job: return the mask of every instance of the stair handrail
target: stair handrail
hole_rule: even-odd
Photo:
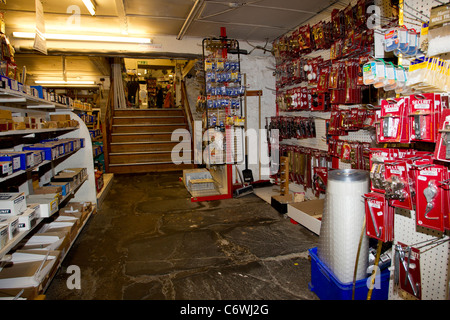
[[[105,167],[105,172],[109,173],[109,158],[111,137],[113,121],[112,122],[113,116],[113,105],[112,101],[114,101],[114,90],[110,89],[105,109],[105,113],[104,122],[102,125],[103,133],[103,148]],[[111,79],[111,83],[110,88],[113,88],[114,79]]]
[[[189,130],[192,137],[193,132],[194,122],[189,103],[187,95],[185,82],[183,79],[181,82],[181,91],[182,97],[181,101],[184,111],[185,114],[187,118],[189,127]]]

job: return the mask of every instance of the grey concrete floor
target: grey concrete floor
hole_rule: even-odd
[[[318,236],[300,225],[295,225],[254,194],[242,198],[208,202],[191,202],[189,194],[180,179],[182,172],[156,174],[115,175],[112,187],[101,208],[91,218],[78,238],[46,292],[46,299],[51,300],[251,300],[318,300],[317,296],[307,288],[310,277],[310,263],[308,259],[308,249],[318,246]],[[67,283],[71,274],[66,271],[71,264],[80,267],[81,289],[69,289]]]

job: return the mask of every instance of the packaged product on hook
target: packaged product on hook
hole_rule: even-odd
[[[394,50],[394,54],[396,55],[407,52],[407,51],[409,47],[409,43],[408,30],[405,26],[401,26],[397,29],[398,37],[398,48]]]
[[[385,64],[384,60],[380,59],[375,59],[364,64],[363,69],[363,81],[365,85],[368,85],[372,84],[377,88],[382,87],[386,76],[386,71]]]
[[[409,56],[413,56],[417,54],[419,49],[419,33],[414,29],[409,29],[408,32],[408,48],[404,54]]]
[[[395,89],[397,80],[396,71],[395,67],[392,62],[389,62],[385,64],[386,76],[383,82],[383,88],[385,91],[389,91]]]
[[[386,52],[390,52],[395,50],[398,49],[399,45],[398,33],[397,28],[391,28],[393,29],[388,29],[385,31],[384,38],[384,48]]]
[[[395,68],[397,80],[396,82],[397,82],[395,89],[395,93],[399,94],[405,91],[406,89],[407,76],[407,72],[405,71],[404,67],[400,65],[401,66],[396,66]]]

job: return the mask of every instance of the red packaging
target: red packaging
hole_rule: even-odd
[[[313,170],[313,188],[316,192],[316,196],[319,196],[320,193],[325,193],[326,191],[328,172],[328,168],[326,167],[314,167]]]
[[[409,210],[413,210],[411,195],[408,171],[406,161],[401,160],[399,158],[395,160],[387,160],[384,162],[385,168],[385,180],[386,178],[385,197],[388,199],[391,206],[405,209]]]
[[[408,98],[401,98],[397,99],[381,100],[380,127],[380,131],[377,135],[377,142],[380,143],[390,142],[405,143],[409,143],[409,138],[407,108]]]
[[[421,281],[420,258],[420,249],[408,246],[400,242],[396,243],[401,249],[400,255],[399,272],[399,284],[401,289],[416,297],[417,299],[421,300]]]
[[[435,122],[439,119],[440,96],[433,93],[427,93],[423,94],[410,95],[409,108],[409,120],[410,140],[414,141],[435,142],[437,138],[437,131],[438,123]]]
[[[373,192],[364,194],[365,202],[366,226],[366,234],[370,237],[385,242],[392,241],[394,237],[394,209],[391,207],[389,205],[383,194]]]
[[[444,191],[442,181],[446,180],[447,174],[446,172],[447,168],[443,166],[434,164],[419,170],[416,177],[416,223],[420,226],[440,231],[444,231],[444,217],[443,213],[446,206],[444,196]]]
[[[443,109],[441,115],[441,119],[439,127],[439,130],[437,138],[435,151],[434,155],[436,159],[441,161],[450,162],[450,109]]]

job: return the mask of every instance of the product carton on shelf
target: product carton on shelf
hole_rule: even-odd
[[[75,239],[78,232],[77,224],[75,222],[63,221],[54,221],[43,225],[37,232],[38,234],[41,233],[58,232],[65,233],[71,243],[74,239]]]
[[[12,241],[19,231],[19,220],[18,216],[16,216],[2,217],[4,216],[0,217],[0,226],[6,226],[8,229],[8,241]]]
[[[8,230],[9,230],[8,226],[3,226],[5,225],[1,226],[0,227],[0,250],[4,248],[6,245],[9,239]]]
[[[39,292],[38,288],[34,287],[30,287],[32,288],[18,288],[4,289],[0,289],[0,300],[37,300],[39,297]]]
[[[51,182],[48,184],[46,185],[49,186],[60,187],[61,189],[61,193],[63,197],[64,197],[69,194],[71,190],[70,189],[70,183],[68,182],[58,182],[54,181],[56,182]]]
[[[43,150],[44,152],[44,160],[47,160],[51,161],[57,159],[59,156],[59,151],[58,146],[48,144],[38,143],[36,144],[28,145],[23,147],[23,150]]]
[[[10,262],[6,264],[0,272],[0,288],[5,289],[38,287],[42,288],[44,280],[48,280],[49,276],[53,269],[61,254],[59,251],[54,250],[50,251],[22,252],[20,251],[12,253]]]
[[[26,151],[2,151],[1,154],[9,156],[18,156],[20,159],[20,170],[25,170],[30,168],[34,166],[35,165],[33,151],[29,151],[25,150]]]
[[[5,177],[13,173],[12,166],[12,162],[10,161],[0,161],[0,177]]]
[[[13,173],[17,172],[17,171],[21,170],[21,156],[18,154],[10,154],[6,151],[0,151],[0,161],[8,161],[12,162],[12,169]]]
[[[32,229],[36,224],[37,223],[38,213],[35,209],[28,207],[25,211],[17,216],[19,220],[19,222],[18,227],[19,231],[28,231]]]
[[[13,130],[13,124],[12,120],[6,119],[0,119],[0,132],[3,131],[8,131]]]
[[[0,216],[4,214],[12,215],[16,215],[22,212],[26,209],[27,205],[27,201],[24,192],[13,192],[11,193],[0,193]]]
[[[62,192],[62,187],[58,186],[41,186],[43,187],[35,188],[33,191],[35,195],[57,195],[58,199],[61,200],[63,195]]]
[[[81,223],[84,223],[88,215],[92,210],[92,203],[90,202],[69,202],[66,206],[60,209],[59,215],[62,216],[70,216],[75,217],[80,219]]]
[[[60,250],[63,254],[68,249],[70,245],[70,241],[65,232],[47,232],[45,233],[37,233],[33,234],[30,238],[22,240],[17,247],[21,250]]]
[[[12,120],[12,112],[8,110],[0,110],[0,119],[3,119]]]
[[[35,204],[39,204],[40,208],[39,218],[44,218],[49,217],[58,211],[59,202],[57,197],[47,197],[44,195],[28,195],[27,198],[27,202]]]

